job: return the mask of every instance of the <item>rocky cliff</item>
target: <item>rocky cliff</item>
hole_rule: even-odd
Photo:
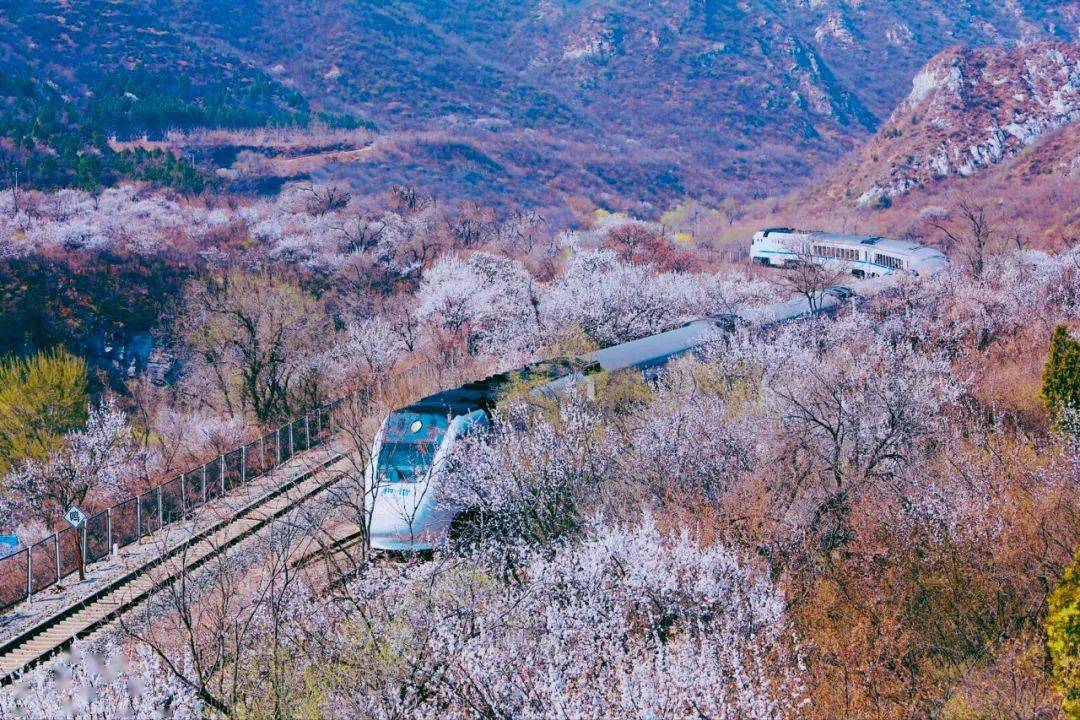
[[[952,176],[965,177],[1015,156],[1048,133],[1080,120],[1080,45],[1062,43],[1037,43],[1020,48],[951,48],[934,57],[914,78],[910,93],[848,168],[842,170],[836,184],[844,197],[856,197],[860,205],[882,205],[912,190]]]

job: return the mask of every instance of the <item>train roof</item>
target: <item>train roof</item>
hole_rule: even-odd
[[[928,248],[915,243],[888,238],[880,236],[836,233],[820,231],[812,231],[805,234],[812,240],[827,242],[843,245],[870,247],[889,252],[904,254]]]
[[[701,319],[688,322],[677,328],[658,334],[606,348],[595,352],[592,357],[602,370],[611,371],[632,367],[644,369],[665,363],[670,358],[699,346],[708,334],[718,329],[732,330],[737,320],[734,316],[725,316],[717,318]]]
[[[553,381],[557,379],[574,373],[576,368],[584,363],[579,360],[559,358],[554,360],[540,361],[509,372],[496,374],[464,385],[427,396],[401,409],[419,413],[446,412],[453,416],[464,415],[477,410],[486,410],[494,407],[508,386],[515,382]]]
[[[557,390],[578,378],[599,371],[614,371],[631,367],[646,369],[664,364],[673,357],[698,347],[716,329],[732,330],[739,319],[736,315],[690,321],[678,327],[659,334],[612,346],[579,358],[564,358],[534,363],[517,370],[498,374],[448,390],[429,395],[400,410],[420,413],[445,412],[453,416],[464,415],[477,410],[488,410],[495,406],[510,384],[522,381],[549,390]]]
[[[946,257],[942,252],[933,248],[909,241],[864,234],[850,234],[821,231],[811,231],[793,230],[789,228],[769,228],[761,232],[766,236],[771,233],[778,233],[802,236],[807,240],[846,246],[864,248],[871,247],[895,255],[910,259],[913,263],[936,267],[946,262]]]
[[[772,227],[768,228],[765,228],[758,232],[766,237],[773,233],[777,233],[788,234],[796,232],[795,229],[788,227]]]

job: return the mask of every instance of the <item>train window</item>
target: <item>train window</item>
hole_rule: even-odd
[[[903,265],[903,259],[879,253],[876,253],[874,263],[893,269],[902,269]]]
[[[377,464],[381,483],[412,482],[422,480],[429,471],[436,452],[449,426],[449,417],[442,413],[420,413],[409,411],[397,411],[388,417],[383,430],[383,440]]]
[[[396,441],[415,442],[428,439],[440,439],[449,426],[449,419],[446,414],[438,413],[419,413],[408,411],[399,411],[391,414],[387,419],[384,431],[384,439],[388,441]]]
[[[490,427],[490,422],[487,415],[482,411],[474,411],[463,418],[460,433],[465,437],[484,432]]]
[[[439,443],[428,441],[414,443],[393,443],[383,446],[380,452],[378,461],[379,479],[380,483],[416,482],[423,479],[431,467]]]

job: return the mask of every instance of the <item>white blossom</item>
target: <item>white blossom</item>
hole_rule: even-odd
[[[782,595],[765,571],[721,545],[709,544],[689,531],[666,537],[648,515],[629,526],[598,522],[582,542],[526,556],[514,582],[505,584],[472,563],[448,571],[422,567],[405,582],[363,581],[355,590],[361,596],[378,597],[420,645],[414,645],[387,628],[376,629],[385,651],[406,653],[396,664],[423,663],[433,671],[412,676],[425,679],[422,688],[406,685],[400,692],[376,699],[384,717],[394,714],[420,718],[470,718],[477,707],[494,716],[541,720],[549,717],[598,718],[735,718],[771,720],[797,717],[805,699],[800,652]]]
[[[344,349],[346,363],[360,362],[372,376],[379,376],[391,369],[405,349],[402,339],[393,329],[389,323],[381,318],[375,317],[350,326]]]
[[[130,661],[121,648],[110,643],[100,648],[80,641],[72,650],[16,679],[14,683],[0,691],[0,715],[6,718],[39,718],[105,720],[129,718],[133,720],[196,720],[203,717],[204,705],[196,692],[165,669],[161,661],[146,646],[139,646]]]
[[[60,449],[42,461],[28,460],[14,468],[4,480],[5,492],[2,501],[5,511],[13,515],[45,515],[64,512],[69,504],[81,502],[92,493],[97,501],[106,500],[120,492],[138,464],[141,453],[134,443],[126,415],[116,407],[112,400],[107,400],[99,406],[91,406],[84,429],[66,434]]]
[[[538,313],[539,300],[535,294],[534,281],[519,263],[485,253],[474,253],[464,260],[451,256],[442,259],[426,272],[418,296],[418,313],[420,318],[448,331],[465,333],[469,343],[486,352],[510,354],[536,347],[538,338],[542,330]]]

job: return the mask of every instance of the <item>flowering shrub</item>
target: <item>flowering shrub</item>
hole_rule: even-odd
[[[761,569],[724,546],[706,544],[691,532],[666,537],[647,515],[629,526],[601,522],[591,525],[584,540],[551,553],[526,551],[512,581],[498,580],[501,561],[482,554],[447,565],[439,564],[411,568],[390,578],[379,575],[353,585],[350,592],[362,605],[357,615],[368,619],[360,645],[379,648],[383,662],[379,685],[370,689],[324,670],[321,679],[333,688],[324,706],[329,717],[340,717],[346,707],[368,707],[376,717],[469,718],[479,715],[541,719],[556,716],[584,718],[797,718],[806,696],[799,650],[782,593]],[[354,635],[341,658],[356,657],[358,637]]]
[[[100,644],[76,643],[73,650],[15,680],[14,684],[0,692],[0,715],[6,718],[41,718],[103,720],[125,719],[140,720],[196,720],[203,717],[204,705],[196,691],[164,668],[163,664],[147,646],[137,648],[131,661],[126,657],[122,648],[112,643]]]

